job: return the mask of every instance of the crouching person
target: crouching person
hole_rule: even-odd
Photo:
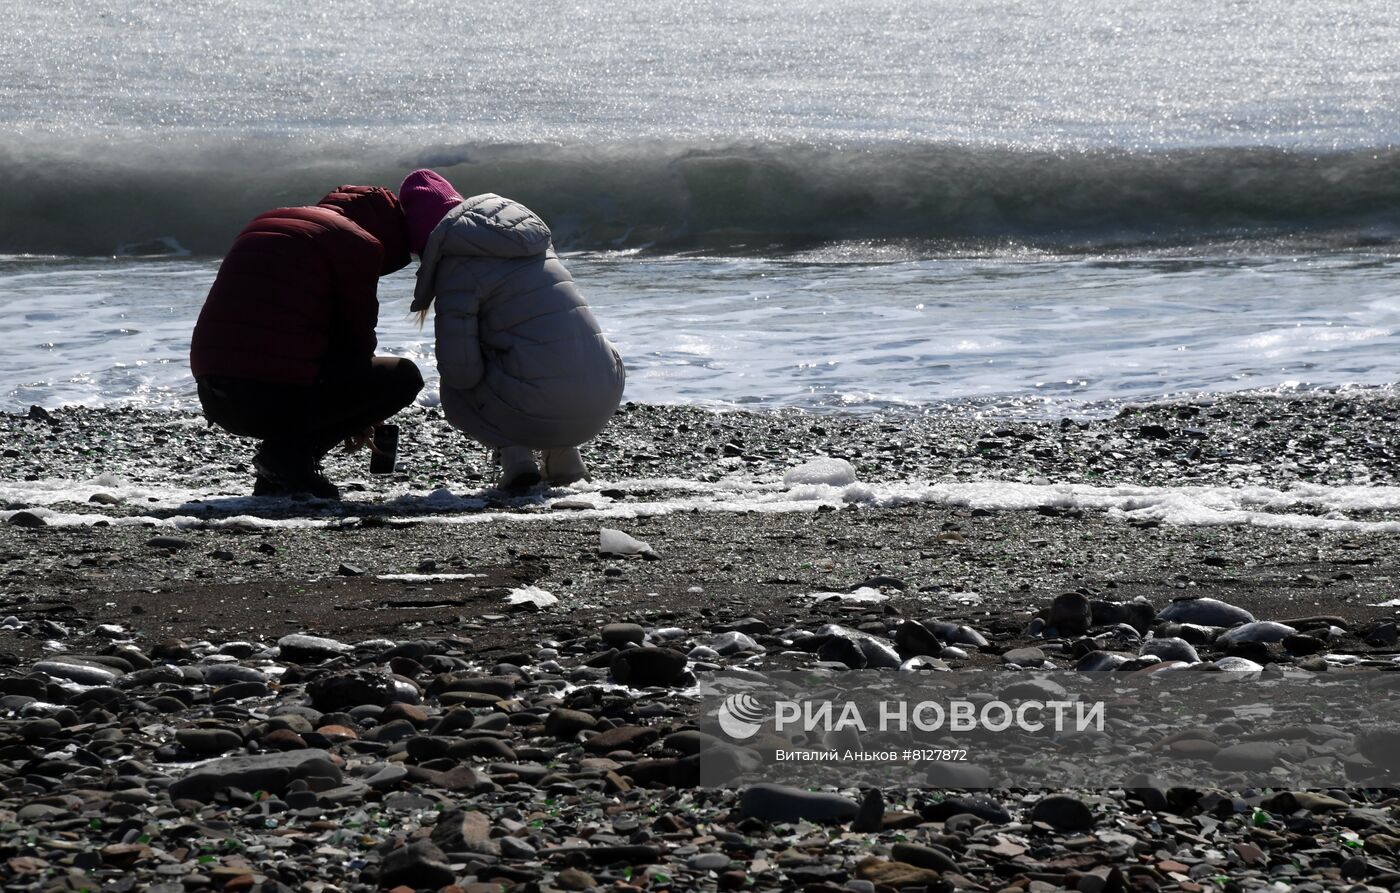
[[[327,499],[339,498],[338,488],[321,473],[320,459],[339,442],[362,443],[376,426],[412,402],[424,383],[411,360],[376,356],[377,279],[409,264],[406,219],[394,193],[380,187],[342,186],[313,206],[271,210],[257,217],[239,234],[223,261],[199,317],[191,343],[191,365],[206,418],[229,432],[262,441],[252,461],[256,472],[254,496],[304,494]]]
[[[499,486],[516,491],[544,480],[562,487],[589,476],[578,447],[600,433],[618,406],[625,384],[624,365],[553,249],[551,231],[539,217],[517,202],[490,193],[464,199],[446,180],[431,170],[412,172],[399,188],[408,222],[410,248],[421,260],[412,308],[423,320],[433,307],[442,404],[448,422],[481,444],[496,448],[502,468]]]

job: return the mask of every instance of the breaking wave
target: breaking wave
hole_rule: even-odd
[[[522,200],[550,221],[561,249],[778,252],[856,240],[908,243],[929,254],[1014,246],[1065,251],[1255,239],[1319,241],[1335,249],[1400,242],[1400,148],[1320,152],[1258,148],[1215,148],[1149,151],[1042,151],[940,144],[851,147],[642,143],[604,146],[490,145],[413,150],[281,145],[270,147],[235,141],[228,146],[70,146],[61,151],[0,146],[0,252],[100,256],[135,246],[171,245],[202,255],[219,255],[247,220],[270,207],[311,203],[341,182],[396,184],[411,168],[430,165],[448,176],[464,194],[492,191]]]

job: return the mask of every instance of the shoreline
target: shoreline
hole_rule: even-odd
[[[688,586],[735,593],[755,611],[769,598],[852,589],[866,579],[893,575],[918,602],[1016,613],[1051,590],[1098,587],[1160,596],[1181,586],[1224,588],[1277,615],[1289,600],[1368,621],[1390,613],[1392,562],[1382,546],[1400,515],[1400,505],[1363,496],[1400,483],[1400,396],[1363,401],[1233,399],[1136,407],[1110,419],[1016,424],[961,418],[816,417],[793,413],[710,413],[696,408],[628,404],[586,453],[596,481],[575,491],[540,491],[515,499],[488,488],[485,451],[468,445],[430,410],[402,418],[404,471],[380,478],[363,474],[364,455],[331,454],[327,472],[347,489],[345,502],[248,499],[250,442],[212,431],[193,415],[97,410],[58,411],[43,419],[0,415],[0,435],[35,488],[58,476],[86,482],[37,499],[0,501],[0,597],[94,601],[103,593],[224,586],[272,592],[275,606],[298,585],[313,585],[337,602],[361,597],[333,592],[427,592],[485,610],[478,593],[534,583],[572,593],[572,601],[624,612],[645,608],[645,592],[693,610],[711,596],[687,597]],[[856,484],[792,489],[782,474],[819,455],[849,461]],[[607,562],[596,555],[602,527],[618,528],[651,544],[666,560]],[[1250,497],[1195,525],[1158,506],[1188,491],[1206,499],[1238,491]],[[1346,509],[1278,497],[1298,487],[1362,488]],[[297,601],[294,616],[334,634],[339,617]],[[483,573],[482,578],[379,580],[378,576]]]
[[[986,641],[934,659],[949,670],[1015,671],[1006,655],[1034,651],[1051,667],[1074,668],[1087,640],[1036,631],[1059,598],[1165,607],[1181,596],[1213,596],[1262,619],[1293,624],[1305,645],[1200,646],[1203,667],[1230,655],[1286,668],[1379,670],[1397,667],[1400,569],[1389,508],[1277,507],[1275,516],[1347,521],[1353,529],[1172,524],[1118,510],[1045,503],[998,510],[936,502],[843,501],[867,491],[821,483],[800,510],[682,509],[604,518],[556,503],[597,498],[637,508],[672,500],[681,484],[726,485],[726,499],[790,496],[782,474],[821,454],[849,460],[860,488],[894,487],[910,480],[1033,482],[1040,479],[1176,490],[1191,482],[1223,489],[1396,487],[1398,398],[1158,405],[1107,420],[1038,424],[708,412],[680,407],[629,407],[590,449],[593,489],[513,500],[482,491],[485,467],[462,465],[458,436],[424,411],[405,424],[407,471],[383,481],[366,477],[348,505],[247,500],[246,443],[203,433],[194,416],[79,410],[36,420],[0,416],[0,429],[34,492],[56,478],[88,482],[45,510],[101,515],[106,526],[20,526],[13,513],[46,508],[8,498],[0,531],[0,733],[11,743],[0,763],[0,845],[16,890],[76,889],[130,876],[154,889],[431,890],[714,889],[837,890],[1068,889],[1190,891],[1286,883],[1387,889],[1399,882],[1390,792],[1199,791],[1194,799],[1148,791],[968,792],[905,784],[807,794],[786,789],[704,790],[656,772],[683,759],[694,731],[681,720],[683,677],[711,668],[808,669],[818,657],[793,638],[829,628],[890,631],[906,620],[969,626]],[[638,640],[690,657],[690,671],[644,690],[613,687],[611,666]],[[487,523],[432,523],[400,489],[428,501],[437,483],[460,488],[448,514],[491,517]],[[601,554],[601,527],[617,528],[651,546],[651,556]],[[201,519],[189,514],[191,495],[228,491],[228,502]],[[114,522],[155,513],[199,521],[177,529]],[[532,586],[559,599],[537,611],[507,600]],[[277,761],[319,766],[308,777],[264,774]],[[353,482],[363,456],[333,461],[331,477]],[[250,517],[315,520],[323,526],[246,526]],[[741,629],[754,646],[723,654],[711,647]],[[198,768],[211,758],[239,760],[210,777]],[[1361,850],[1335,842],[1360,827]],[[391,683],[410,703],[373,694]],[[125,819],[88,827],[113,809]],[[86,844],[62,841],[81,824]],[[99,486],[115,501],[87,502]]]

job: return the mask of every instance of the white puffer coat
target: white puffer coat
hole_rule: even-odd
[[[449,422],[486,446],[565,447],[583,444],[603,428],[620,402],[625,382],[624,366],[615,348],[604,335],[570,275],[553,250],[550,230],[538,216],[518,203],[491,193],[468,198],[447,214],[431,233],[422,255],[412,309],[421,310],[435,302],[436,352],[444,411]]]

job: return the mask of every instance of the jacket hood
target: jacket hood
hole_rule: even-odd
[[[346,185],[337,188],[322,199],[318,205],[335,209],[372,236],[380,243],[384,251],[380,275],[387,275],[405,267],[411,262],[406,219],[400,202],[392,191],[381,187]]]
[[[552,233],[544,221],[524,205],[490,192],[466,199],[447,213],[432,231],[422,252],[415,298],[410,310],[415,312],[425,310],[435,297],[434,282],[437,264],[443,255],[505,259],[530,257],[546,253],[551,249]]]

